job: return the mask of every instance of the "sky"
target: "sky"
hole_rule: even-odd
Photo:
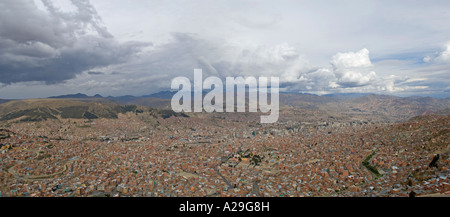
[[[356,93],[369,93],[408,96],[450,97],[450,0],[417,1],[413,0],[345,0],[341,1],[325,0],[316,1],[224,0],[209,1],[205,0],[138,0],[134,1],[112,0],[1,0],[0,5],[0,92],[0,98],[5,99],[35,98],[77,93],[92,95],[99,94],[104,96],[145,95],[170,89],[171,80],[179,75],[193,79],[194,68],[203,69],[203,77],[216,76],[225,81],[225,77],[276,76],[280,78],[281,91],[317,94]]]

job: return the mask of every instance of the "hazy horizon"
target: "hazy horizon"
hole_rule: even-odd
[[[366,93],[337,93],[321,94],[317,94],[305,92],[288,92],[280,91],[280,94],[304,94],[317,96],[338,97],[344,97],[355,98],[370,95],[385,96],[389,96],[405,98],[412,97],[425,97],[423,98],[429,97],[437,99],[450,99],[450,96],[444,95],[433,96],[423,95],[404,95],[388,94]],[[153,94],[156,94],[167,91],[178,92],[175,90],[163,90],[155,92],[149,94],[135,95],[126,94],[122,95],[117,95],[87,94],[79,92],[77,93],[72,93],[57,95],[51,95],[39,97],[35,97],[13,98],[0,98],[0,99],[5,100],[18,100],[35,99],[39,99],[52,98],[70,95],[82,94],[88,97],[95,97],[95,95],[99,95],[104,98],[113,97],[111,98],[119,97],[123,97],[130,96],[138,98],[141,97],[148,97]],[[205,94],[210,91],[204,91]],[[159,96],[154,98],[160,98]]]

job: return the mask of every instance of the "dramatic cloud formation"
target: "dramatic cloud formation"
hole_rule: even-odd
[[[28,81],[43,81],[47,83],[54,83],[73,78],[83,71],[97,67],[110,65],[127,61],[143,47],[148,44],[139,42],[118,43],[101,23],[101,19],[93,7],[86,1],[71,1],[78,10],[74,13],[65,13],[60,11],[48,0],[42,1],[48,11],[39,10],[32,0],[5,0],[0,3],[0,48],[0,82],[5,83]]]
[[[213,76],[223,78],[230,76],[278,76],[284,91],[322,94],[354,92],[405,95],[424,95],[448,97],[449,70],[450,66],[449,19],[450,1],[437,0],[432,4],[419,1],[391,1],[383,0],[359,2],[353,1],[306,1],[209,1],[205,0],[185,1],[158,1],[146,0],[127,3],[117,0],[2,0],[0,4],[0,89],[0,98],[16,98],[41,97],[78,92],[89,94],[114,95],[143,95],[169,89],[171,80],[178,76],[193,77],[193,68],[203,68],[204,77]]]

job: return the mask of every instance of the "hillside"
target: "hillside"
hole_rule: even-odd
[[[128,112],[132,112],[136,114],[141,113],[145,113],[153,117],[158,117],[167,118],[173,116],[185,116],[187,115],[175,113],[171,110],[162,110],[151,108],[145,106],[131,105],[122,105],[105,100],[104,99],[98,100],[62,99],[53,98],[51,99],[39,99],[17,100],[4,103],[0,105],[0,121],[38,121],[50,119],[65,119],[69,118],[82,119],[113,118],[117,118],[119,114],[123,114]]]
[[[150,107],[152,108],[167,109],[171,109],[171,101],[170,99],[166,99],[150,97],[138,97],[140,98],[135,98],[131,100],[128,101],[127,104],[132,104]]]
[[[354,97],[328,96],[321,96],[309,94],[287,93],[280,93],[280,120],[313,121],[357,121],[362,120],[378,122],[395,122],[404,121],[414,116],[437,113],[444,114],[448,113],[450,109],[450,100],[427,97],[402,97],[372,94]],[[161,109],[171,111],[171,100],[167,97],[174,92],[165,91],[151,95],[154,97],[138,97],[129,95],[116,97],[89,96],[80,93],[60,96],[44,99],[12,100],[0,100],[0,120],[8,120],[19,119],[25,121],[41,120],[63,118],[85,118],[89,119],[100,118],[117,118],[117,114],[129,111],[148,111],[153,107],[153,116],[162,116],[158,113]],[[237,114],[226,113],[216,116],[241,119],[241,115]],[[261,114],[250,115],[246,112],[245,116],[258,118]]]
[[[0,99],[0,104],[6,103],[7,102],[11,100]]]
[[[350,99],[345,100],[344,109],[350,110],[354,112],[363,112],[368,114],[375,115],[390,117],[400,120],[405,120],[409,118],[423,114],[438,112],[450,108],[450,100],[446,99],[437,99],[429,97],[401,97],[382,95],[368,95],[366,96]]]
[[[292,93],[280,93],[279,97],[281,109],[298,110],[295,114],[303,113],[318,112],[324,116],[328,115],[334,117],[347,117],[344,119],[358,119],[392,121],[396,122],[406,120],[417,115],[441,112],[450,108],[450,99],[438,99],[430,97],[420,97],[416,96],[410,97],[401,97],[385,95],[365,94],[354,93],[352,94],[332,94],[320,96],[312,94]],[[89,96],[80,93],[58,96],[54,98],[66,99],[72,97],[81,100],[101,100],[123,105],[138,105],[161,109],[171,109],[170,104],[171,98],[176,91],[162,91],[151,94],[138,97],[129,95],[113,97],[103,97],[99,95]],[[202,93],[207,95],[207,90]],[[247,106],[249,101],[246,101]]]
[[[393,122],[403,121],[418,115],[434,113],[441,113],[450,108],[450,100],[446,99],[439,99],[428,97],[401,97],[385,95],[376,95],[372,94],[356,97],[326,96],[321,96],[305,94],[290,94],[280,93],[280,106],[290,106],[297,109],[310,110],[316,110],[335,116],[345,116],[352,117],[356,119],[395,121]]]

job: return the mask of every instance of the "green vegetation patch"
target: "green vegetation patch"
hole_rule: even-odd
[[[58,109],[61,111],[61,117],[64,118],[75,118],[79,119],[83,118],[85,113],[88,109],[88,106],[70,106],[66,107],[62,107]]]
[[[51,155],[49,154],[41,154],[35,159],[38,160],[43,160],[43,159],[51,157]]]
[[[98,116],[94,114],[87,111],[86,111],[83,116],[84,118],[91,119],[97,119],[98,117]]]
[[[175,112],[172,110],[159,110],[157,113],[164,119],[166,119],[172,117],[172,116],[177,117],[190,117],[188,116],[187,115],[183,113],[179,113]]]
[[[376,153],[375,151],[373,152],[365,158],[366,159],[362,162],[363,166],[364,166],[371,172],[376,175],[377,178],[382,176],[379,172],[377,168],[369,163],[369,162],[371,159]]]
[[[131,112],[132,112],[136,111],[137,107],[136,105],[124,105],[126,106],[122,106],[122,113]]]

